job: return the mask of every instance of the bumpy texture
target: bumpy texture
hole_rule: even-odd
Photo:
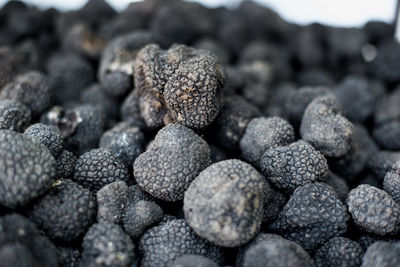
[[[7,130],[0,130],[0,203],[5,206],[11,208],[15,208],[18,206],[27,204],[33,199],[45,192],[50,186],[56,173],[56,162],[47,148],[43,145],[36,142],[31,138],[22,134]]]
[[[270,234],[261,234],[253,241],[247,245],[242,259],[236,263],[238,267],[310,267],[314,266],[313,261],[304,249],[296,243],[283,238],[278,235]]]
[[[31,111],[33,117],[37,117],[44,111],[51,106],[52,102],[53,93],[48,80],[46,76],[40,72],[34,71],[29,72],[19,76],[12,82],[8,84],[1,90],[0,95],[0,100],[9,99],[15,100],[20,102],[28,107]]]
[[[123,181],[127,182],[129,178],[128,168],[112,153],[108,150],[103,148],[99,148],[87,152],[79,157],[76,163],[74,171],[74,175],[73,179],[74,181],[95,192],[104,186],[115,181]]]
[[[388,192],[395,201],[400,204],[400,160],[393,165],[393,166],[391,170],[385,176],[383,183],[383,187],[386,192]]]
[[[212,139],[214,143],[219,144],[223,147],[229,149],[237,149],[239,142],[243,135],[245,131],[247,125],[250,120],[255,117],[260,115],[260,112],[257,107],[251,104],[241,97],[236,95],[225,97],[224,105],[216,118],[210,131],[212,134]]]
[[[327,95],[325,96],[317,97],[308,105],[304,113],[300,128],[300,133],[303,139],[307,141],[323,154],[323,155],[331,157],[340,157],[346,154],[351,147],[351,144],[354,125],[341,115],[338,102],[333,95]]]
[[[246,130],[240,142],[240,146],[243,158],[258,167],[262,155],[269,149],[287,145],[294,141],[295,137],[293,127],[288,122],[281,118],[277,117],[266,118],[264,117],[260,117],[251,120],[247,126]]]
[[[81,262],[81,266],[100,266],[104,267],[108,266],[117,267],[128,267],[133,263],[135,255],[134,252],[135,247],[129,236],[117,225],[110,223],[103,223],[99,224],[94,224],[86,234],[83,240],[82,247],[83,249]]]
[[[277,219],[279,215],[279,214],[287,202],[287,199],[285,195],[279,191],[270,186],[269,187],[270,189],[266,192],[266,190],[264,190],[264,200],[263,219],[263,223],[271,223]],[[269,196],[265,197],[265,193],[269,193]]]
[[[369,185],[363,184],[350,191],[346,202],[349,210],[356,225],[368,232],[380,235],[395,234],[400,230],[400,205],[392,199],[390,195],[384,191]]]
[[[152,41],[152,37],[150,33],[146,32],[135,32],[118,37],[108,43],[107,46],[102,54],[98,71],[98,78],[103,85],[102,89],[110,95],[116,96],[120,96],[126,93],[130,89],[132,88],[132,83],[134,67],[134,62],[137,54],[141,48]]]
[[[194,231],[202,237],[220,246],[233,247],[238,246],[245,243],[255,236],[259,230],[263,215],[263,192],[266,181],[264,177],[255,169],[250,165],[239,160],[225,160],[212,165],[199,174],[199,175],[191,184],[185,194],[183,210],[184,209],[185,217]]]
[[[336,237],[331,239],[318,249],[314,258],[317,267],[335,267],[339,266],[348,267],[357,267],[361,265],[362,259],[364,252],[360,245],[356,242],[344,237]]]
[[[57,180],[52,186],[49,192],[47,192],[44,196],[37,200],[29,212],[31,219],[37,224],[39,228],[43,229],[50,238],[55,240],[67,242],[73,241],[80,237],[94,221],[96,212],[96,199],[90,191],[75,183],[69,180]]]
[[[103,131],[104,125],[104,115],[99,107],[90,105],[81,105],[71,108],[65,109],[56,105],[41,118],[42,123],[50,125],[56,126],[64,138],[64,148],[72,152],[77,155],[80,155],[96,147]]]
[[[15,100],[4,100],[0,102],[0,130],[10,130],[20,132],[24,131],[26,127],[28,127],[30,123],[31,119],[31,112],[28,107]]]
[[[24,134],[28,136],[30,136],[38,142],[46,146],[54,157],[56,158],[63,148],[63,138],[57,128],[47,125],[41,123],[37,123],[30,126],[25,130]]]
[[[276,222],[277,229],[281,232],[284,237],[298,243],[307,251],[312,251],[329,239],[342,234],[347,230],[347,222],[350,217],[345,206],[338,198],[332,187],[323,183],[310,183],[296,189],[284,208],[281,212]]]
[[[59,263],[60,267],[79,267],[81,257],[81,253],[80,249],[74,247],[66,246],[57,246],[57,252],[59,260]]]
[[[63,149],[57,157],[56,159],[57,167],[57,178],[60,179],[64,179],[69,178],[73,175],[75,166],[77,159],[77,158],[73,153]]]
[[[215,262],[208,258],[204,256],[200,255],[189,254],[187,255],[183,255],[179,257],[172,263],[171,267],[218,267],[218,266]]]
[[[134,175],[138,184],[142,189],[155,197],[163,200],[172,201],[183,199],[183,194],[195,177],[204,169],[211,164],[210,151],[207,143],[190,129],[179,124],[172,124],[166,126],[159,131],[150,147],[135,160],[134,165]]]
[[[156,204],[152,202],[148,201],[139,201],[133,206],[128,206],[123,215],[123,228],[126,233],[130,235],[132,239],[139,237],[144,231],[146,229],[155,224],[161,220],[163,216],[163,212],[161,208]]]
[[[104,132],[100,140],[100,147],[105,148],[109,150],[124,163],[127,167],[131,168],[135,160],[143,151],[144,140],[145,138],[143,134],[138,127],[131,127],[130,123],[124,122],[118,124],[108,131]]]
[[[272,184],[290,194],[298,187],[316,181],[323,181],[326,177],[328,173],[328,165],[326,160],[322,154],[305,141],[301,140],[298,141],[286,146],[273,148],[268,150],[262,156],[260,163],[261,169],[267,180],[271,182]]]
[[[17,266],[26,267],[30,266],[35,267],[51,267],[58,266],[58,261],[56,248],[49,240],[46,236],[42,235],[32,222],[26,218],[18,214],[10,214],[0,218],[0,261],[2,266]]]
[[[387,242],[379,241],[373,244],[369,247],[365,253],[363,258],[361,267],[373,267],[377,266],[384,267],[395,267],[399,265],[400,259],[400,242],[391,243]]]
[[[171,122],[178,122],[191,128],[200,129],[207,127],[215,118],[222,106],[222,88],[225,82],[225,76],[222,68],[212,54],[204,50],[199,50],[188,47],[184,45],[174,45],[167,51],[161,50],[158,45],[151,44],[146,46],[138,53],[134,66],[134,75],[135,85],[140,95],[140,107],[141,113],[149,127],[156,128]]]
[[[189,226],[185,220],[171,219],[146,231],[139,241],[139,250],[143,255],[140,266],[145,267],[156,266],[163,267],[167,267],[178,257],[187,254],[194,254],[203,255],[213,260],[218,264],[222,263],[222,250],[209,242],[197,236]]]
[[[101,223],[104,222],[111,222],[117,224],[119,224],[122,218],[128,196],[128,187],[126,183],[122,181],[117,181],[106,185],[102,188],[96,193],[97,199],[97,209],[98,207],[97,216],[97,221]]]

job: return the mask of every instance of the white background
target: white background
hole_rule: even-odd
[[[394,19],[396,0],[304,0],[255,0],[271,7],[287,20],[301,24],[307,24],[313,22],[320,22],[326,24],[337,26],[361,26],[369,20],[374,19],[390,22]],[[25,2],[34,4],[44,8],[52,6],[62,10],[68,10],[78,8],[85,4],[85,0],[26,0]],[[201,2],[208,6],[214,7],[223,5],[233,7],[238,4],[241,0],[197,0],[197,2]],[[107,0],[116,10],[121,10],[129,4],[133,0]],[[7,2],[7,0],[0,0],[0,6]]]

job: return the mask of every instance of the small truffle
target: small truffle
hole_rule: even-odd
[[[28,107],[15,100],[4,100],[0,102],[0,130],[10,130],[20,132],[24,131],[29,125],[31,120],[31,112]]]
[[[25,130],[24,134],[31,137],[36,141],[46,146],[54,157],[57,158],[57,157],[62,150],[63,148],[63,138],[57,128],[47,125],[41,123],[37,123],[30,126]]]
[[[395,201],[400,204],[400,160],[393,165],[393,166],[391,170],[385,176],[383,183],[383,187],[386,192],[388,192]]]
[[[362,259],[364,252],[360,245],[356,242],[344,237],[334,237],[327,242],[317,250],[314,259],[317,267],[332,267],[341,266],[356,267],[361,265]]]
[[[185,193],[184,204],[184,208],[185,217],[190,225],[198,235],[218,245],[228,247],[233,247],[241,245],[247,242],[256,235],[259,230],[263,216],[263,192],[266,181],[264,177],[255,169],[250,165],[239,160],[225,160],[212,165],[200,173],[198,177],[193,181]]]

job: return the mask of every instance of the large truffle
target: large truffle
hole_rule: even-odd
[[[273,148],[266,151],[262,157],[260,163],[261,169],[267,180],[271,182],[272,184],[290,194],[298,187],[316,181],[323,181],[326,177],[328,173],[328,166],[327,161],[322,154],[305,141],[301,140],[286,146]]]
[[[45,146],[34,141],[34,139],[19,133],[7,130],[0,130],[0,203],[5,206],[11,208],[15,208],[18,206],[27,204],[33,199],[45,192],[50,186],[56,173],[56,162],[49,151]]]
[[[144,47],[137,55],[134,67],[135,71],[134,75],[136,90],[139,90],[140,98],[140,110],[148,126],[156,128],[172,122],[178,122],[191,128],[200,129],[207,127],[215,118],[222,107],[222,90],[225,80],[225,76],[221,66],[213,55],[205,50],[199,50],[182,45],[174,45],[167,51],[161,50],[158,45],[151,44]]]
[[[370,185],[363,184],[350,191],[346,202],[348,206],[348,209],[356,225],[368,232],[380,235],[395,234],[400,230],[400,205],[392,199],[390,195],[386,192]]]
[[[345,206],[338,198],[332,187],[324,183],[310,183],[296,189],[277,219],[276,224],[277,228],[285,238],[299,243],[302,247],[308,251],[312,251],[329,239],[342,234],[347,230],[347,222],[350,217]]]
[[[190,129],[179,124],[172,124],[166,126],[158,132],[155,139],[146,152],[142,153],[135,161],[134,166],[134,175],[137,182],[142,189],[155,197],[163,200],[172,201],[183,199],[183,194],[195,177],[204,169],[211,164],[210,151],[207,143]]]
[[[202,237],[220,246],[233,247],[238,246],[245,243],[257,234],[263,217],[263,190],[266,182],[264,177],[255,169],[250,165],[239,160],[225,160],[212,165],[200,173],[198,177],[193,181],[188,189],[185,193],[184,204],[184,208],[185,217],[194,231]]]

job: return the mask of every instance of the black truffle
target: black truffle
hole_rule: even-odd
[[[395,267],[399,265],[400,259],[400,242],[391,243],[387,242],[379,241],[373,244],[368,248],[363,257],[361,267],[372,267],[376,266]]]
[[[58,129],[53,126],[46,125],[41,123],[37,123],[30,126],[25,130],[24,134],[33,138],[39,143],[40,143],[46,146],[54,157],[57,158],[57,157],[63,148],[63,138]]]
[[[15,100],[4,100],[0,102],[0,130],[10,130],[20,132],[24,131],[29,125],[31,120],[31,112],[28,107]]]
[[[73,174],[77,158],[74,154],[64,149],[63,149],[57,157],[56,159],[57,165],[57,178],[59,179],[63,179],[70,178]]]
[[[383,183],[383,187],[386,192],[388,192],[395,201],[400,204],[400,160],[393,165],[393,166],[391,170],[385,176]]]
[[[356,242],[344,237],[334,237],[327,242],[317,250],[314,259],[317,267],[331,267],[342,266],[355,267],[361,265],[362,259],[364,252],[360,245]]]

